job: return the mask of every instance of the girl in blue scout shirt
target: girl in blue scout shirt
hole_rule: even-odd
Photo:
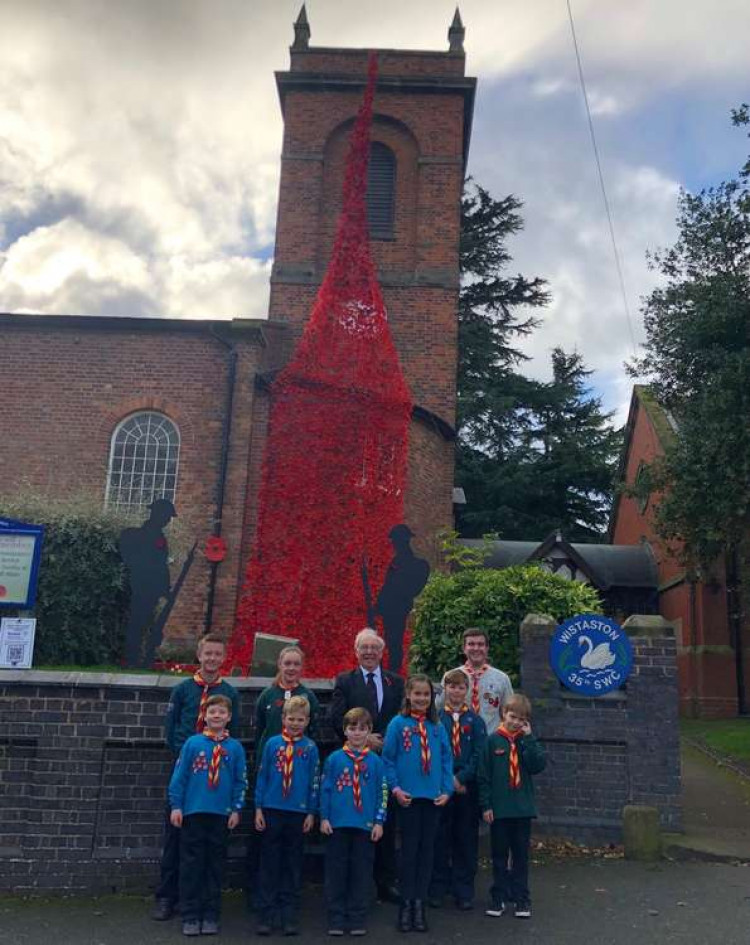
[[[404,703],[401,713],[391,721],[386,732],[383,755],[388,784],[398,805],[401,839],[400,890],[402,898],[397,927],[401,931],[426,931],[425,903],[432,871],[434,846],[441,807],[447,803],[453,791],[452,757],[447,733],[438,720],[432,683],[426,675],[414,674],[406,680]]]
[[[304,835],[312,829],[319,798],[319,757],[316,744],[304,735],[310,714],[310,704],[303,696],[293,696],[284,703],[282,733],[270,738],[266,743],[256,777],[255,798],[255,829],[261,833],[259,883],[257,904],[258,916],[257,934],[270,935],[278,916],[285,936],[299,934],[298,917],[301,886]]]
[[[445,674],[443,680],[444,706],[439,715],[450,741],[453,767],[453,782],[454,792],[449,802],[442,808],[436,844],[430,894],[430,906],[441,907],[446,892],[454,896],[458,909],[467,910],[473,907],[475,877],[477,867],[480,814],[476,778],[478,765],[487,735],[485,722],[466,705],[471,680],[463,669],[454,669]]]
[[[352,708],[344,715],[343,722],[346,741],[343,748],[330,754],[324,766],[321,790],[321,832],[327,836],[325,881],[329,935],[340,936],[348,928],[351,935],[360,936],[366,933],[365,917],[367,910],[376,842],[382,837],[388,802],[388,789],[382,760],[367,745],[373,726],[371,714],[365,708]]]

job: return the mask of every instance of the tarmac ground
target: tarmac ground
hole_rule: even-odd
[[[750,865],[724,863],[663,861],[650,865],[617,859],[585,859],[555,860],[532,867],[533,917],[527,921],[509,916],[494,919],[483,915],[489,876],[484,870],[479,877],[477,906],[472,913],[460,913],[451,907],[428,912],[429,933],[404,935],[395,931],[396,906],[378,905],[372,910],[368,940],[377,945],[403,940],[425,944],[449,942],[470,945],[581,945],[670,945],[750,945]],[[151,900],[132,897],[105,897],[94,899],[0,899],[0,942],[7,945],[175,945],[184,940],[178,918],[162,924],[150,920]],[[253,921],[239,892],[225,894],[221,936],[199,939],[229,945],[279,941],[280,935],[264,940],[255,938]],[[305,888],[300,941],[315,943],[333,941],[326,934],[323,892],[319,885]]]

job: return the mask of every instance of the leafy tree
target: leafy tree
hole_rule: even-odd
[[[592,395],[587,380],[592,372],[586,369],[579,353],[566,354],[560,347],[552,351],[553,380],[543,387],[543,396],[536,410],[537,425],[534,432],[537,449],[531,459],[528,474],[528,503],[536,524],[535,535],[542,537],[555,529],[561,529],[569,540],[600,541],[608,523],[614,477],[622,439],[621,432],[612,426],[612,414],[603,411],[600,399]]]
[[[662,461],[650,468],[651,488],[660,493],[655,522],[664,538],[681,540],[685,559],[690,563],[708,565],[727,551],[734,572],[737,553],[741,552],[747,567],[747,538],[750,528],[750,273],[750,159],[735,178],[693,194],[681,192],[677,219],[678,237],[673,247],[650,254],[650,263],[665,279],[646,299],[643,310],[647,338],[644,356],[631,365],[631,372],[645,375],[656,397],[677,421],[678,433]],[[748,105],[744,105],[732,115],[735,125],[748,125]]]
[[[618,443],[599,401],[590,395],[585,381],[589,374],[578,354],[553,353],[553,380],[549,385],[524,377],[519,368],[526,358],[516,345],[539,324],[530,311],[547,304],[550,298],[545,280],[506,274],[512,259],[507,247],[508,239],[522,229],[521,201],[512,195],[498,201],[476,183],[468,181],[462,203],[461,263],[462,285],[459,306],[459,336],[457,481],[464,487],[469,505],[459,513],[461,533],[468,538],[492,531],[505,538],[542,538],[555,527],[563,528],[569,538],[582,540],[599,538],[605,524],[614,463]]]

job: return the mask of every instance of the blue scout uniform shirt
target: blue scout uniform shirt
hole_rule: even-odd
[[[452,743],[453,719],[453,710],[445,708],[440,711],[440,720],[448,735],[449,744],[453,761],[453,772],[455,777],[463,786],[476,781],[477,770],[487,734],[485,723],[477,714],[470,710],[460,714],[459,718],[460,734],[460,753],[457,758],[453,753]]]
[[[283,763],[286,746],[282,735],[272,737],[266,742],[257,774],[255,792],[255,807],[306,813],[317,813],[319,802],[319,756],[317,747],[312,740],[304,736],[294,743],[294,761],[291,787],[287,796],[283,796]]]
[[[180,809],[185,816],[196,813],[207,813],[227,816],[234,811],[239,811],[244,807],[247,785],[245,752],[241,744],[231,737],[219,743],[222,750],[218,783],[213,789],[208,783],[209,767],[216,742],[202,734],[196,734],[187,739],[182,748],[169,784],[168,792],[171,809]]]
[[[420,741],[417,720],[399,715],[388,724],[382,753],[389,789],[400,788],[414,798],[434,799],[441,794],[451,795],[453,791],[453,773],[451,748],[445,729],[440,723],[425,721],[431,753],[430,771],[426,774],[422,771]]]
[[[165,741],[176,757],[186,740],[196,733],[196,726],[203,689],[192,677],[183,681],[173,688],[167,710],[165,721]],[[238,692],[234,687],[223,680],[216,685],[210,686],[209,695],[222,695],[230,698],[232,716],[227,727],[230,735],[234,737],[238,735],[240,719]]]
[[[388,799],[388,789],[383,763],[380,757],[371,750],[360,763],[360,787],[362,811],[355,807],[353,790],[354,761],[340,748],[325,760],[321,787],[320,818],[329,820],[333,828],[356,828],[370,831],[375,823],[384,824]]]

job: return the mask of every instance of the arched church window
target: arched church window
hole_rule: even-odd
[[[372,143],[368,168],[367,208],[370,237],[376,240],[394,240],[396,166],[396,160],[393,151],[385,145],[377,141]]]
[[[125,511],[141,511],[157,498],[175,499],[179,460],[180,438],[176,425],[165,415],[152,411],[143,411],[131,415],[119,423],[112,436],[108,472],[105,505],[109,508]]]

